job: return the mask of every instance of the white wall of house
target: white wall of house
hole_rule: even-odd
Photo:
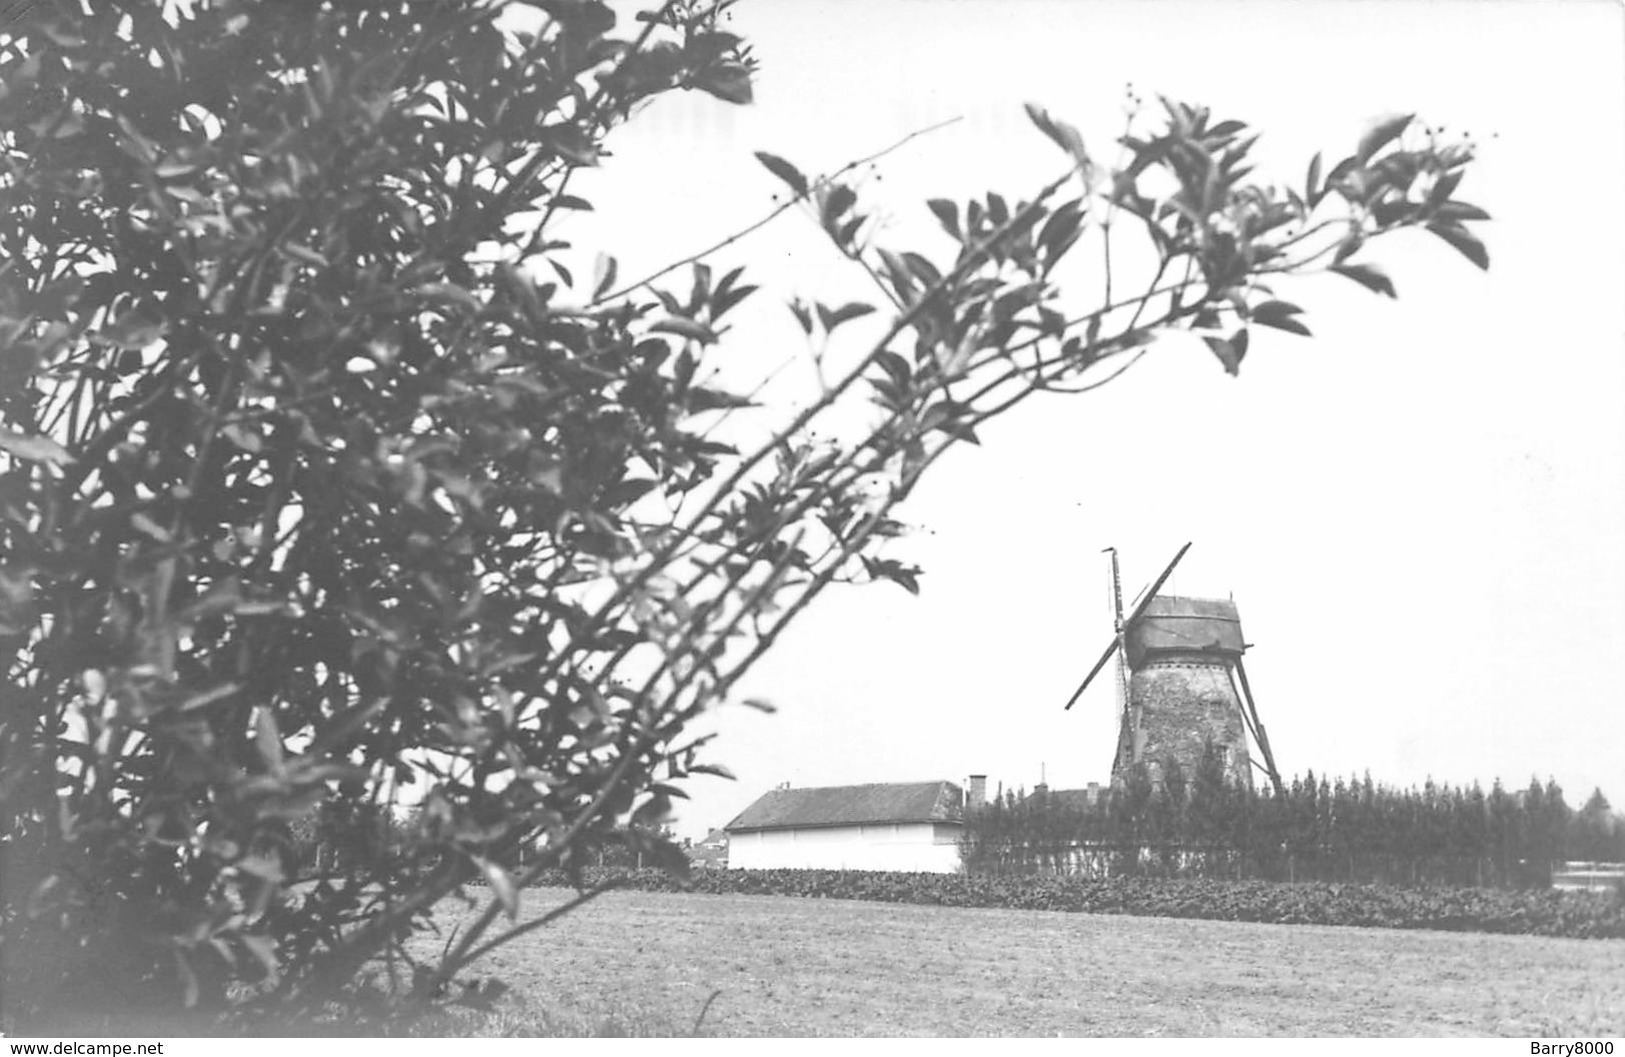
[[[958,842],[963,830],[959,824],[929,823],[897,823],[748,831],[730,833],[728,867],[746,869],[802,868],[953,873],[961,868]]]

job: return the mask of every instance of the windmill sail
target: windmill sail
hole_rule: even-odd
[[[1179,551],[1150,588],[1132,614],[1122,622],[1112,642],[1098,660],[1065,705],[1063,710],[1069,710],[1094,678],[1111,658],[1113,653],[1123,649],[1123,637],[1129,627],[1136,623],[1193,543],[1187,542]]]

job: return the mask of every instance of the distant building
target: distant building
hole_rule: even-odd
[[[808,868],[951,873],[960,870],[959,842],[964,832],[965,795],[959,785],[945,781],[810,788],[779,788],[766,793],[724,828],[728,837],[728,867],[749,869]],[[973,778],[973,795],[979,791]]]
[[[729,841],[727,833],[721,829],[713,829],[700,841],[691,845],[686,848],[691,867],[695,869],[720,869],[728,867]]]
[[[1079,811],[1095,809],[1109,790],[1098,783],[1090,782],[1084,789],[1051,790],[1045,785],[1036,786],[1031,796],[1046,795],[1052,806],[1074,809]]]

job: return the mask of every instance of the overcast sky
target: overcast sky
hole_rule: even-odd
[[[1104,546],[1119,547],[1130,597],[1187,541],[1194,542],[1169,591],[1235,597],[1249,643],[1248,673],[1282,771],[1371,775],[1395,785],[1556,777],[1576,805],[1596,786],[1625,808],[1625,61],[1625,13],[1613,2],[1045,2],[1041,0],[745,0],[733,20],[762,61],[754,106],[734,109],[697,94],[661,101],[610,141],[617,157],[578,183],[598,212],[571,222],[582,247],[617,252],[623,278],[684,255],[762,216],[779,186],[750,156],[766,149],[822,173],[946,117],[964,119],[889,156],[863,185],[863,202],[887,213],[893,243],[929,243],[933,229],[925,198],[1031,194],[1063,161],[1021,112],[1028,99],[1073,122],[1102,157],[1122,126],[1125,85],[1206,105],[1263,131],[1256,176],[1298,184],[1315,149],[1340,158],[1376,118],[1401,111],[1474,135],[1483,151],[1457,194],[1494,214],[1482,230],[1494,263],[1484,274],[1430,235],[1390,237],[1367,253],[1393,276],[1401,300],[1381,299],[1334,275],[1288,281],[1276,292],[1304,306],[1314,339],[1259,332],[1237,379],[1191,339],[1165,341],[1123,379],[1087,396],[1039,399],[943,460],[900,513],[917,530],[895,552],[926,567],[919,598],[890,585],[829,590],[741,688],[778,704],[776,716],[724,709],[712,755],[740,780],[695,780],[677,827],[686,836],[723,824],[773,784],[820,785],[989,775],[993,783],[1071,787],[1107,779],[1116,736],[1111,680],[1100,680],[1068,714],[1061,707],[1112,633]],[[807,220],[791,214],[716,259],[718,268],[744,262],[764,290],[742,309],[727,354],[740,372],[765,372],[801,347],[784,301],[872,295]],[[1073,307],[1087,311],[1098,292],[1083,289]]]

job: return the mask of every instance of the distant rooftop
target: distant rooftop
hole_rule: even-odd
[[[764,795],[723,828],[730,832],[753,830],[870,824],[961,821],[963,794],[959,786],[947,781],[905,783],[884,783],[848,786],[776,789]]]

